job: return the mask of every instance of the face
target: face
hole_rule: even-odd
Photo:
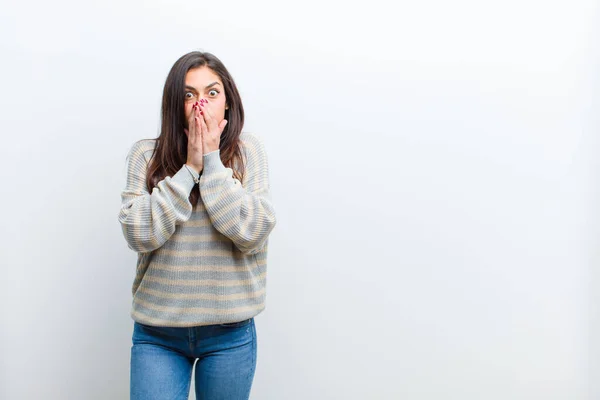
[[[204,66],[188,70],[185,80],[185,105],[186,121],[188,120],[192,111],[193,104],[202,99],[208,100],[208,106],[212,112],[214,117],[220,122],[224,119],[225,109],[227,106],[224,88],[221,80],[219,76],[213,72],[210,68]]]

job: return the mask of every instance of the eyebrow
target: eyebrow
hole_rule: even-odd
[[[220,83],[215,81],[215,82],[212,83],[206,86],[205,89],[207,89],[211,87],[216,85],[220,85]],[[186,85],[185,88],[190,90],[197,91],[196,88],[192,87],[193,86]]]

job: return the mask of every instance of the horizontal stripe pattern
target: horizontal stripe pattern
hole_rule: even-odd
[[[151,193],[147,191],[146,180],[146,169],[148,162],[148,157],[154,146],[154,140],[143,140],[135,143],[127,156],[127,175],[126,186],[121,195],[121,208],[119,214],[119,220],[124,235],[130,248],[138,252],[148,252],[160,248],[175,231],[176,225],[187,221],[192,213],[192,206],[188,199],[190,191],[194,185],[193,179],[184,165],[171,177],[167,177],[158,183]]]
[[[145,294],[161,298],[185,299],[198,300],[206,300],[214,302],[228,302],[238,300],[244,300],[263,296],[266,292],[265,288],[251,292],[242,292],[230,294],[202,293],[179,293],[165,292],[158,290],[146,288],[140,288],[139,291]]]
[[[180,285],[168,279],[154,279],[150,277],[147,279],[143,279],[136,290],[136,294],[141,289],[148,289],[160,291],[165,294],[190,295],[196,294],[231,295],[245,293],[252,293],[259,290],[263,290],[266,286],[266,280],[264,277],[253,281],[248,281],[234,285],[219,285],[221,283],[209,285]]]
[[[264,302],[265,298],[265,294],[257,296],[246,296],[236,299],[222,301],[218,301],[210,299],[191,297],[181,298],[167,297],[146,292],[141,292],[136,298],[136,301],[148,308],[156,310],[171,310],[175,309],[179,310],[183,313],[189,314],[210,313],[219,313],[224,310],[234,312],[233,309],[248,306],[261,306]],[[197,300],[202,300],[201,304]]]
[[[232,240],[241,251],[247,254],[254,254],[260,252],[276,222],[276,216],[270,199],[268,161],[263,143],[252,135],[244,147],[247,163],[246,170],[247,174],[242,184],[232,176],[232,170],[223,166],[218,153],[214,152],[206,155],[204,159],[204,172],[200,178],[199,183],[200,191],[204,206],[210,216],[212,223],[217,230]]]
[[[233,314],[255,309],[260,309],[264,304],[244,305],[236,307],[226,308],[195,307],[189,306],[185,307],[180,303],[175,306],[158,305],[138,297],[136,297],[133,302],[151,310],[164,312],[172,314],[187,314],[191,315],[196,314],[205,314],[222,315]]]
[[[151,308],[148,308],[138,302],[134,302],[131,313],[131,317],[135,320],[142,323],[155,326],[184,327],[201,326],[232,322],[241,321],[255,316],[265,309],[265,305],[259,306],[249,306],[225,312],[222,310],[219,312],[209,309],[207,313],[199,313],[195,314],[183,313],[176,309],[170,311],[162,310],[159,311]]]
[[[196,264],[190,265],[178,265],[174,266],[169,264],[153,262],[151,268],[152,271],[167,271],[171,273],[180,272],[195,272],[202,271],[200,272],[208,271],[217,273],[238,272],[246,270],[244,267],[236,266],[216,266],[203,264],[201,265]],[[247,270],[251,272],[266,269],[266,261],[261,262],[257,262],[256,268]]]
[[[266,296],[268,237],[275,224],[275,217],[269,196],[267,162],[264,147],[257,136],[244,132],[240,137],[246,162],[243,183],[232,177],[232,169],[223,167],[218,151],[204,157],[205,165],[198,188],[187,170],[185,175],[179,171],[172,177],[161,181],[151,193],[145,192],[145,170],[151,156],[155,141],[144,140],[136,143],[128,156],[128,172],[127,187],[124,192],[120,218],[124,234],[130,247],[139,253],[132,290],[133,296],[131,315],[134,320],[148,325],[185,327],[232,322],[253,317],[265,308]],[[199,203],[193,206],[188,199],[191,190],[200,190]]]
[[[233,280],[207,279],[177,279],[173,277],[163,277],[146,274],[143,280],[145,282],[154,282],[161,283],[166,285],[181,286],[219,286],[223,287],[232,286],[246,286],[255,284],[255,279],[251,278],[240,280]],[[256,278],[261,278],[263,273]]]
[[[202,267],[178,267],[160,269],[150,266],[146,272],[145,276],[148,277],[168,279],[174,282],[184,280],[194,282],[218,282],[223,281],[223,286],[230,283],[235,284],[239,282],[249,282],[259,276],[266,272],[266,266],[258,267],[258,266],[251,270],[232,267],[224,267],[228,270],[224,270],[217,268],[206,269]]]

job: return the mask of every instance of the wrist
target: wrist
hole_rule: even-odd
[[[202,170],[198,171],[197,167],[193,166],[193,165],[186,163],[184,165],[192,177],[195,183],[198,183],[199,181],[201,171]]]
[[[204,155],[215,152],[215,151],[219,150],[219,147],[217,146],[204,146],[203,149],[203,155]]]
[[[187,163],[183,164],[189,169],[190,169],[198,175],[200,173],[201,169],[201,167],[199,170],[198,166],[192,165],[194,164]]]

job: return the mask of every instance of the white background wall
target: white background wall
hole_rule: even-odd
[[[1,206],[2,303],[0,399],[127,399],[132,322],[129,313],[135,256],[123,240],[117,218],[125,175],[125,156],[133,141],[158,135],[160,97],[167,72],[178,57],[191,50],[212,51],[228,66],[241,91],[248,116],[246,129],[263,136],[270,157],[272,193],[279,220],[270,242],[267,310],[257,318],[259,354],[252,399],[466,399],[600,399],[600,349],[595,338],[600,334],[598,224],[599,119],[598,2],[594,0],[422,1],[391,5],[388,1],[283,3],[159,1],[91,4],[63,1],[3,3],[0,13]]]

